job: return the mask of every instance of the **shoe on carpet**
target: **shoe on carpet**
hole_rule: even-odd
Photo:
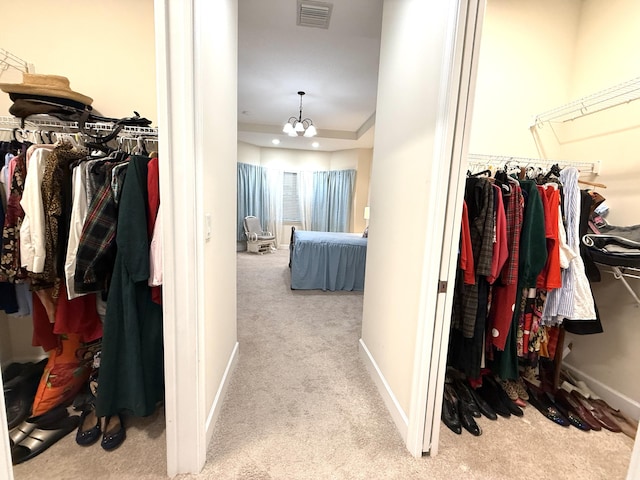
[[[519,376],[515,383],[516,392],[517,392],[519,398],[525,401],[525,402],[529,400],[529,397],[523,378]]]
[[[554,396],[557,405],[561,405],[569,411],[571,411],[578,415],[592,430],[599,431],[602,429],[601,424],[592,415],[590,410],[586,408],[573,396],[568,392],[562,388],[557,390]]]
[[[475,390],[476,394],[480,396],[491,408],[496,414],[508,419],[511,415],[510,411],[506,405],[501,400],[496,384],[485,381],[486,375],[483,379],[483,384]]]
[[[571,393],[578,402],[588,409],[598,422],[605,428],[613,432],[618,433],[622,431],[618,423],[613,420],[599,404],[590,402],[590,401],[575,389]]]
[[[470,390],[473,397],[480,411],[483,415],[491,420],[497,420],[497,414],[493,408],[489,404],[475,389],[471,388]]]
[[[543,416],[557,424],[565,427],[569,427],[570,423],[568,419],[559,411],[553,403],[551,403],[544,391],[532,385],[528,385],[529,391],[529,401]]]
[[[471,387],[467,383],[462,380],[455,380],[453,383],[453,387],[457,395],[459,401],[463,403],[465,407],[473,417],[477,418],[481,417],[481,412],[471,392]]]
[[[500,380],[499,383],[502,388],[506,393],[510,400],[514,401],[518,399],[519,397],[516,387],[516,382],[512,380]]]
[[[520,417],[524,415],[524,413],[509,397],[505,391],[491,375],[486,375],[483,379],[483,383],[487,382],[492,385],[497,392],[498,398],[502,403],[508,410],[511,415],[519,416]]]
[[[442,420],[448,428],[457,434],[461,434],[461,423],[458,414],[457,399],[454,392],[451,391],[452,389],[451,385],[445,384],[441,417]]]
[[[79,416],[69,416],[45,426],[37,426],[31,431],[20,442],[11,448],[12,463],[15,465],[22,463],[38,455],[44,451],[77,428],[79,420]]]

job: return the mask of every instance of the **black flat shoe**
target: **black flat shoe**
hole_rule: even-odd
[[[96,416],[95,409],[91,408],[82,412],[81,418],[76,435],[76,444],[83,446],[88,446],[94,444],[99,438],[102,432],[101,425],[101,419]]]
[[[115,449],[120,446],[126,437],[126,433],[123,420],[121,414],[106,417],[105,425],[103,429],[104,433],[101,445],[104,450],[110,451]]]
[[[452,386],[445,384],[441,417],[442,420],[448,428],[457,434],[461,434],[461,426],[457,406],[457,400],[450,391]]]
[[[472,395],[481,413],[486,417],[492,420],[497,420],[497,415],[495,411],[478,393],[475,389],[470,389]]]
[[[499,392],[496,388],[496,384],[484,380],[488,377],[483,377],[483,385],[475,390],[476,394],[483,398],[495,413],[505,418],[508,418],[512,415],[506,405],[504,405],[500,398]]]
[[[527,387],[529,391],[529,402],[543,415],[550,420],[559,425],[567,427],[571,424],[569,421],[548,399],[543,391],[535,388],[530,383]]]
[[[497,392],[498,397],[500,401],[508,410],[510,414],[515,416],[522,417],[524,413],[509,397],[505,390],[498,383],[493,377],[488,375],[483,378],[483,382],[488,381]]]
[[[590,431],[591,429],[585,421],[581,419],[577,412],[575,412],[572,408],[568,407],[559,400],[557,396],[552,396],[548,393],[546,393],[547,398],[551,404],[555,406],[560,413],[566,417],[570,424],[579,429],[585,431]]]

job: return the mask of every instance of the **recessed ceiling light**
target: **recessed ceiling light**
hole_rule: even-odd
[[[280,144],[280,140],[276,138],[272,140],[272,144],[276,145]]]
[[[319,147],[319,143],[317,142],[313,142],[312,145],[313,148],[317,148]]]

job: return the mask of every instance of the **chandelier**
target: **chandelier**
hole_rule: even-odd
[[[304,90],[297,92],[300,97],[300,104],[299,115],[297,118],[294,116],[290,117],[285,125],[284,124],[283,132],[293,137],[297,136],[301,134],[306,137],[312,137],[316,135],[317,131],[311,119],[308,118],[302,119],[302,98],[305,94]]]

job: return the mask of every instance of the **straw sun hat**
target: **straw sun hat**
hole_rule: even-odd
[[[18,84],[0,83],[0,90],[10,94],[14,94],[31,95],[66,99],[78,102],[85,105],[91,105],[93,99],[87,96],[71,90],[69,79],[64,76],[27,73],[23,73],[23,82]]]

